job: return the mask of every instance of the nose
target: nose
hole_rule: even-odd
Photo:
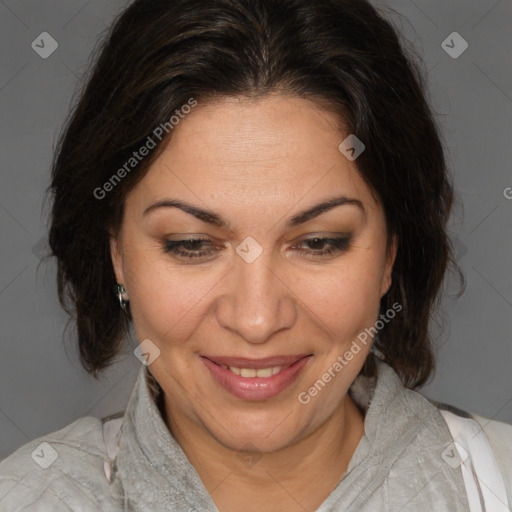
[[[226,276],[226,291],[218,300],[216,310],[217,320],[221,326],[235,332],[249,343],[258,344],[264,343],[277,332],[283,329],[291,328],[295,323],[297,316],[294,294],[287,285],[285,276],[279,274],[277,265],[272,266],[271,258],[264,251],[255,261],[248,263],[236,255],[233,269]]]

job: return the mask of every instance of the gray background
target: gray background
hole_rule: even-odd
[[[46,248],[46,214],[44,191],[49,183],[49,165],[59,130],[68,112],[70,101],[97,38],[124,5],[125,1],[77,0],[6,0],[0,1],[0,135],[1,159],[0,218],[1,247],[0,252],[0,459],[28,441],[62,427],[84,415],[101,417],[124,409],[141,362],[129,350],[97,382],[79,366],[71,329],[66,346],[61,339],[67,319],[57,303],[54,262],[39,261]],[[393,19],[421,55],[428,71],[431,100],[443,131],[460,202],[450,227],[457,248],[458,260],[468,280],[466,292],[458,301],[448,295],[454,291],[455,279],[449,279],[443,305],[446,321],[437,328],[439,352],[438,369],[434,381],[422,390],[428,396],[492,418],[512,423],[511,332],[512,303],[511,236],[512,200],[506,198],[503,191],[512,185],[511,165],[512,157],[512,3],[508,0],[437,0],[427,1],[395,0],[375,3],[396,10]],[[42,59],[30,45],[43,32],[49,32],[60,46],[48,59]],[[440,45],[455,30],[468,42],[469,48],[459,57],[453,60]]]

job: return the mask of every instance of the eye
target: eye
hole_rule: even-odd
[[[309,244],[311,249],[307,250],[300,249],[298,251],[300,255],[310,259],[318,257],[331,256],[335,253],[344,252],[350,247],[351,235],[348,236],[338,237],[327,238],[329,237],[315,237],[303,240],[300,242],[299,246],[303,244]],[[326,245],[328,249],[325,249]]]
[[[178,240],[164,240],[164,252],[172,254],[179,258],[194,259],[198,259],[211,256],[220,249],[205,238],[190,238]],[[338,253],[346,251],[350,247],[351,235],[340,237],[315,237],[303,240],[295,248],[305,244],[310,246],[310,250],[298,249],[299,254],[309,259],[320,257],[333,256],[334,253]]]
[[[164,252],[173,254],[179,257],[191,259],[200,258],[210,255],[215,251],[219,250],[219,248],[212,245],[208,239],[202,238],[193,238],[195,239],[169,240],[164,240]],[[209,250],[199,250],[209,243],[213,248]]]

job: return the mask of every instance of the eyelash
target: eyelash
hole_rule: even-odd
[[[344,252],[350,247],[351,235],[343,237],[333,238],[314,237],[300,241],[300,244],[310,242],[315,242],[329,243],[332,249],[324,250],[312,250],[308,251],[300,250],[298,251],[300,255],[310,259],[327,255],[331,256],[334,250],[338,252]],[[173,254],[176,256],[189,259],[199,259],[211,253],[211,251],[184,251],[179,248],[185,245],[197,243],[202,244],[210,241],[208,239],[198,238],[198,239],[166,240],[164,242],[164,252]]]

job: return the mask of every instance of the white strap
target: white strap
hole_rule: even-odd
[[[440,410],[448,426],[454,440],[454,444],[460,457],[460,463],[466,489],[471,512],[509,512],[508,499],[503,477],[491,446],[485,433],[479,423],[472,419],[462,417],[445,410]]]
[[[107,452],[108,458],[105,458],[104,463],[104,471],[108,482],[110,483],[113,469],[112,466],[113,462],[116,457],[119,450],[119,446],[118,444],[120,433],[120,429],[124,418],[121,416],[104,421],[102,428],[104,440]]]

